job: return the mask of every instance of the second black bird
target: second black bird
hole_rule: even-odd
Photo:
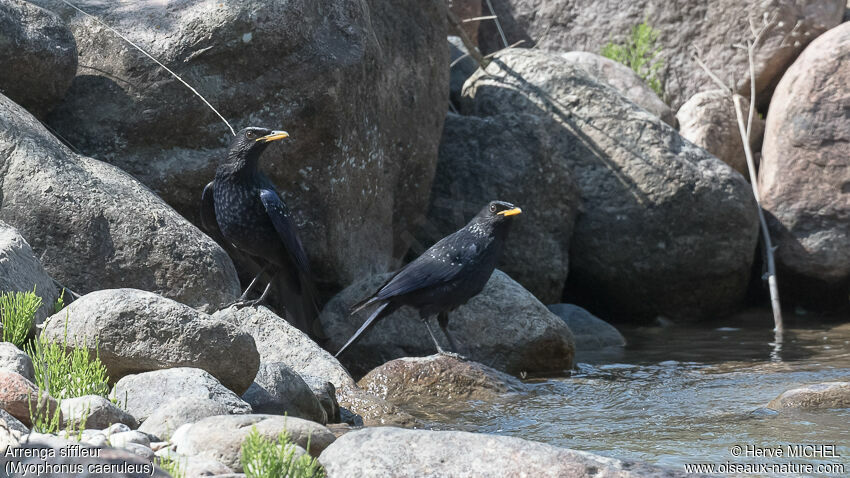
[[[469,300],[483,290],[496,266],[514,216],[521,213],[520,209],[507,202],[493,201],[486,206],[463,228],[439,241],[417,258],[397,272],[375,293],[353,307],[352,314],[372,305],[377,307],[367,319],[336,355],[340,355],[381,319],[402,306],[410,306],[417,309],[439,353],[443,352],[427,321],[430,317],[437,315],[439,324],[452,348],[457,350],[456,344],[447,331],[448,313]]]
[[[241,130],[231,143],[227,155],[218,166],[214,180],[205,187],[202,198],[201,217],[204,227],[238,250],[250,256],[260,266],[260,271],[235,304],[241,306],[258,304],[266,299],[273,281],[283,279],[284,302],[289,316],[297,327],[315,338],[322,335],[308,259],[289,211],[279,195],[274,185],[258,168],[259,157],[270,143],[288,137],[288,132],[251,127]],[[272,278],[258,300],[247,300],[248,293],[266,272]]]

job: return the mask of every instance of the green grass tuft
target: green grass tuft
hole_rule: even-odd
[[[38,387],[48,391],[52,397],[58,400],[79,397],[87,395],[99,395],[107,398],[109,391],[107,370],[99,358],[97,340],[95,344],[95,357],[91,356],[84,341],[81,347],[77,343],[69,347],[66,328],[65,336],[62,343],[50,343],[45,336],[41,335],[26,347],[25,351],[32,359],[35,371],[35,382]]]
[[[625,44],[617,44],[610,42],[602,49],[601,55],[625,65],[635,71],[659,97],[663,99],[663,90],[658,75],[663,65],[663,60],[659,58],[661,47],[656,45],[660,32],[652,27],[645,21],[632,28],[631,33]]]
[[[296,457],[296,448],[287,432],[283,431],[276,441],[264,438],[254,426],[252,430],[242,443],[241,463],[245,474],[249,478],[321,478],[325,476],[324,470],[318,462],[308,454]]]
[[[158,459],[158,465],[161,469],[167,473],[173,478],[185,478],[185,471],[183,467],[178,460],[168,457],[163,457]]]
[[[11,292],[0,294],[0,315],[2,315],[2,338],[4,342],[11,342],[19,348],[23,346],[32,328],[34,316],[36,312],[42,304],[42,299],[35,294],[35,287],[32,292]]]
[[[64,297],[65,289],[63,288],[61,292],[54,305],[54,313],[57,313],[61,311],[66,305],[64,301]]]
[[[51,434],[57,434],[60,428],[60,418],[61,412],[58,403],[52,416],[50,413],[50,401],[48,396],[42,392],[43,388],[39,388],[35,397],[30,394],[27,399],[29,410],[30,419],[32,423],[32,429],[38,433]],[[35,406],[32,405],[35,401]]]

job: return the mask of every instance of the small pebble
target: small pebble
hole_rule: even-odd
[[[127,450],[137,455],[142,457],[148,461],[153,461],[156,455],[153,450],[146,446],[135,443],[129,442],[120,447],[121,448]]]
[[[92,446],[97,447],[101,447],[108,446],[109,442],[104,434],[97,434],[83,440],[86,443]]]
[[[150,441],[147,435],[141,432],[135,431],[129,431],[125,432],[117,433],[109,436],[109,441],[114,447],[123,448],[125,444],[130,443],[139,444],[149,448]]]
[[[121,423],[117,423],[112,425],[103,431],[108,435],[111,435],[119,433],[127,432],[131,431],[130,427]]]

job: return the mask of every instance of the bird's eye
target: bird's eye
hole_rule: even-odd
[[[490,211],[491,213],[495,213],[497,209],[496,205],[495,204],[491,204],[490,207]]]
[[[255,132],[253,131],[247,131],[246,134],[247,138],[252,139],[255,137]]]

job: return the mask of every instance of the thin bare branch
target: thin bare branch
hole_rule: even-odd
[[[464,54],[457,58],[453,61],[450,64],[450,68],[453,68],[457,64],[464,59],[471,56],[470,55],[469,53],[464,53]]]
[[[448,8],[446,9],[448,22],[456,29],[469,55],[473,57],[482,69],[486,68],[487,62],[475,45],[471,40],[464,30],[461,22],[455,14]]]
[[[701,59],[699,51],[694,47],[693,58],[696,62],[703,70],[715,83],[721,89],[728,92],[732,93],[732,88],[724,84],[722,80],[710,70],[710,69]]]
[[[754,35],[755,39],[747,42],[746,47],[739,45],[735,46],[746,50],[748,59],[750,92],[748,116],[745,122],[742,104],[744,97],[736,93],[734,88],[724,85],[722,81],[701,59],[699,51],[694,47],[693,57],[696,62],[716,84],[731,95],[747,164],[753,196],[757,204],[757,209],[764,247],[767,266],[767,279],[774,319],[775,341],[775,347],[781,347],[782,337],[784,328],[779,293],[774,255],[774,249],[762,206],[758,186],[758,176],[750,143],[753,120],[756,108],[755,51],[764,36],[764,32],[768,30],[773,24],[774,15],[770,21],[766,20],[764,26]],[[754,27],[750,21],[753,32]]]
[[[84,11],[67,0],[59,0],[83,15],[88,17],[122,39],[162,68],[181,83],[199,98],[206,106],[210,108],[227,127],[234,136],[236,135],[235,130],[219,111],[202,95],[192,86],[181,77],[137,44],[124,35],[101,20],[97,17]]]
[[[483,16],[475,17],[464,19],[463,18],[462,23],[468,23],[485,20],[491,20],[499,18],[495,15],[491,15],[489,16]]]
[[[507,47],[491,53],[485,56],[485,60],[493,57],[503,51],[503,50],[513,48],[525,43],[526,40],[520,40],[508,46]]]
[[[742,104],[743,97],[735,93],[733,100],[740,134],[742,139],[750,177],[753,194],[757,204],[758,215],[766,254],[768,283],[774,319],[775,329],[779,335],[783,330],[783,324],[774,257],[774,249],[761,203],[758,187],[758,179],[754,160],[746,132]],[[754,104],[750,103],[750,109],[754,110]]]
[[[509,47],[504,31],[498,18],[493,7],[491,0],[486,0],[487,5],[491,15],[495,17],[495,22],[502,41],[505,48]]]
[[[755,42],[751,43],[748,42],[747,48],[750,82],[750,100],[746,130],[746,141],[748,145],[751,139],[752,127],[756,106],[756,92],[755,75],[754,56]],[[758,35],[755,40],[758,41],[759,37]]]

